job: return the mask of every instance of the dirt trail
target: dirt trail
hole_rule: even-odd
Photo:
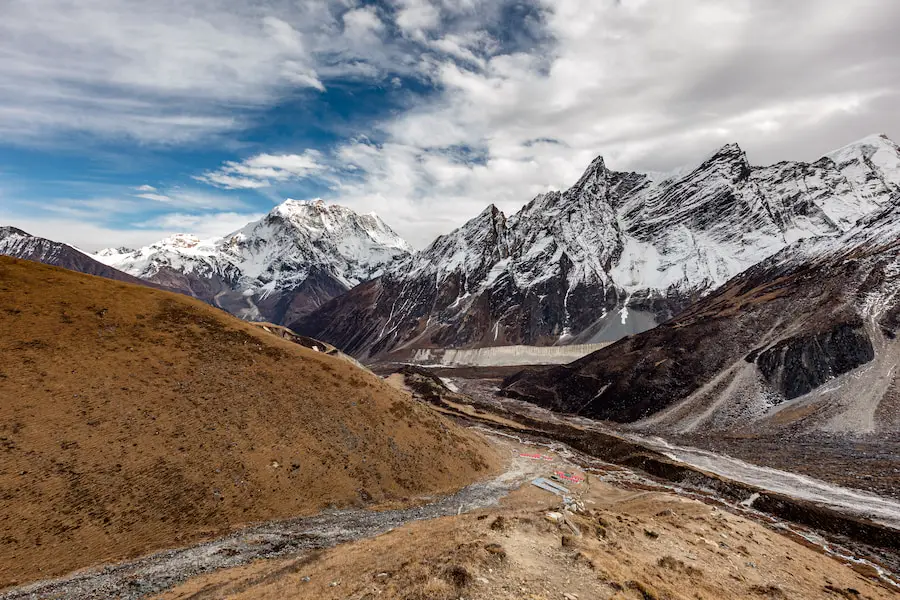
[[[331,547],[348,542],[379,535],[410,522],[464,513],[495,505],[499,500],[531,478],[546,473],[549,464],[519,457],[507,440],[494,438],[496,445],[509,450],[512,457],[506,470],[495,478],[470,485],[455,493],[412,508],[385,511],[355,510],[328,511],[312,517],[270,522],[241,530],[222,538],[185,548],[162,552],[131,562],[91,569],[63,578],[35,583],[0,593],[0,600],[47,599],[136,599],[161,592],[198,575],[247,564],[255,560],[299,555],[306,551]]]

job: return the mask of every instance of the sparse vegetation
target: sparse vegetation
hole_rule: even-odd
[[[204,538],[243,523],[318,512],[323,506],[353,506],[397,500],[459,487],[488,472],[496,463],[488,446],[350,363],[309,351],[190,298],[65,271],[34,263],[0,258],[0,399],[0,452],[4,464],[0,472],[0,538],[20,540],[16,545],[0,544],[0,585],[57,575],[104,560],[123,558]]]
[[[755,595],[776,600],[786,598],[788,597],[781,588],[772,584],[766,585],[752,585],[749,589],[750,593]]]

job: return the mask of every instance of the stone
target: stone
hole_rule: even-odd
[[[564,522],[565,518],[563,514],[558,512],[552,511],[554,512],[548,512],[545,516],[546,519],[551,522],[556,524],[560,524]]]

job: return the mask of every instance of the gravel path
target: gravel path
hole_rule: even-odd
[[[190,547],[162,552],[130,562],[83,571],[63,578],[35,583],[0,593],[0,600],[43,599],[136,599],[159,593],[197,575],[246,564],[258,559],[300,555],[309,550],[327,548],[350,541],[376,536],[409,522],[468,512],[494,505],[504,496],[532,477],[545,474],[546,464],[520,458],[515,454],[506,472],[494,479],[473,484],[454,494],[414,508],[377,512],[366,510],[330,511],[309,517],[266,523],[244,529],[222,538]],[[505,441],[495,438],[498,445],[505,446]]]

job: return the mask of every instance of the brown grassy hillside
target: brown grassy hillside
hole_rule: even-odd
[[[81,567],[187,543],[244,523],[314,512],[323,508],[398,499],[460,487],[493,469],[497,459],[484,442],[408,400],[374,376],[346,362],[307,350],[190,298],[0,256],[0,587],[53,576]]]

